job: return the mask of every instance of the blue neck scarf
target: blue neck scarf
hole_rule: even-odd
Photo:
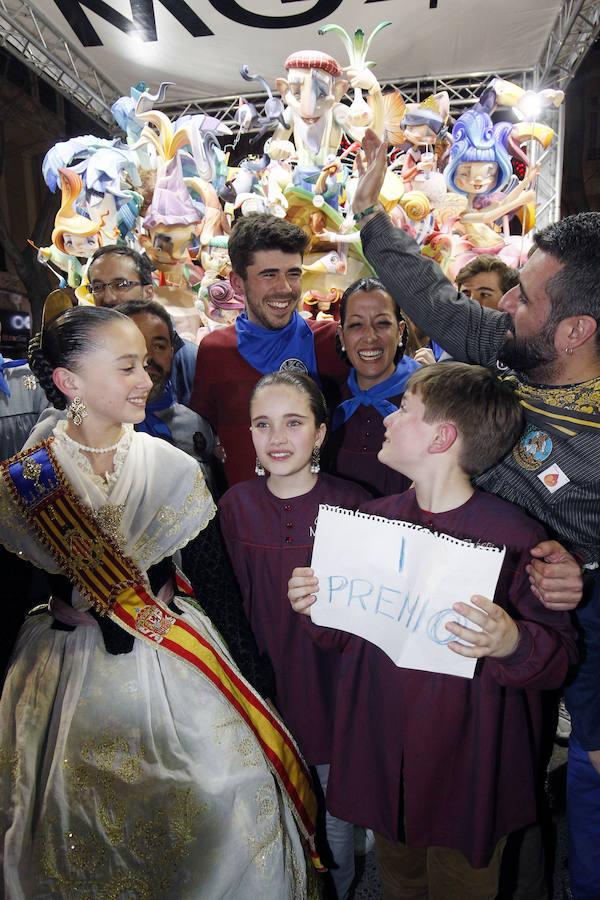
[[[144,432],[153,436],[168,440],[172,443],[173,439],[169,428],[156,414],[156,412],[162,410],[170,408],[174,403],[174,399],[171,382],[169,380],[161,396],[146,405],[146,417],[144,421],[134,426],[136,431]]]
[[[431,339],[430,340],[430,348],[434,355],[435,360],[438,361],[441,355],[445,352],[441,346]]]
[[[398,364],[394,373],[384,381],[366,390],[361,390],[358,385],[355,368],[352,368],[347,384],[353,396],[342,402],[335,411],[332,424],[332,430],[336,430],[353,415],[360,406],[374,407],[384,418],[398,409],[388,398],[404,392],[406,383],[411,374],[422,366],[413,359],[408,357],[403,357]]]
[[[4,378],[3,373],[4,369],[25,365],[27,361],[25,360],[4,360],[3,356],[0,352],[0,391],[4,392],[8,398],[11,396],[7,380]]]
[[[254,368],[263,374],[281,370],[284,363],[283,369],[294,370],[306,370],[308,375],[320,386],[320,380],[318,375],[313,333],[309,325],[295,310],[290,321],[283,329],[276,330],[266,329],[248,320],[246,313],[240,313],[235,322],[238,349],[243,358]]]

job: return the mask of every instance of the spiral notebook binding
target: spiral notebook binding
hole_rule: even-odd
[[[319,511],[323,510],[332,511],[347,516],[371,521],[384,523],[388,525],[396,525],[416,531],[434,535],[439,538],[449,543],[462,546],[466,545],[480,549],[496,553],[501,553],[504,549],[488,542],[478,542],[467,538],[461,539],[418,524],[397,519],[392,519],[332,505],[326,504],[320,504]]]

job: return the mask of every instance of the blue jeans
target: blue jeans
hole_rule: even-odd
[[[334,884],[338,900],[345,900],[355,875],[354,852],[354,825],[335,817],[326,810],[325,819],[325,826],[327,842],[334,862],[329,871]],[[325,798],[326,795],[330,766],[326,764],[314,766]]]
[[[567,776],[567,799],[570,884],[574,900],[598,900],[600,896],[600,775],[590,762],[587,752],[583,749],[572,733],[569,745]]]

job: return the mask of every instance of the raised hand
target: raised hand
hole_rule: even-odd
[[[387,169],[387,142],[379,139],[373,130],[367,129],[362,142],[362,150],[358,153],[356,160],[359,178],[353,200],[353,213],[359,213],[371,206],[377,204]]]

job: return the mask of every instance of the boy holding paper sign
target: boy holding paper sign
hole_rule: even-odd
[[[473,679],[398,667],[377,646],[347,633],[314,625],[308,618],[301,620],[319,646],[344,650],[334,732],[334,747],[327,801],[333,815],[374,828],[385,900],[414,897],[441,900],[490,900],[497,894],[500,861],[507,835],[535,820],[535,779],[541,727],[541,690],[559,688],[576,657],[575,636],[567,614],[547,610],[531,592],[526,567],[530,560],[529,548],[545,538],[544,529],[511,504],[475,489],[470,480],[510,451],[521,431],[522,411],[513,390],[487,370],[454,362],[422,369],[411,377],[400,409],[385,419],[386,432],[379,459],[415,481],[410,492],[369,502],[360,510],[380,517],[403,520],[460,539],[507,548],[493,601],[477,595],[452,605],[465,624],[447,623],[449,652],[479,660]],[[308,614],[319,586],[312,569],[295,569],[289,583],[289,596],[294,610]],[[367,546],[365,552],[374,556],[377,546]],[[424,565],[434,568],[436,559],[426,559]]]

